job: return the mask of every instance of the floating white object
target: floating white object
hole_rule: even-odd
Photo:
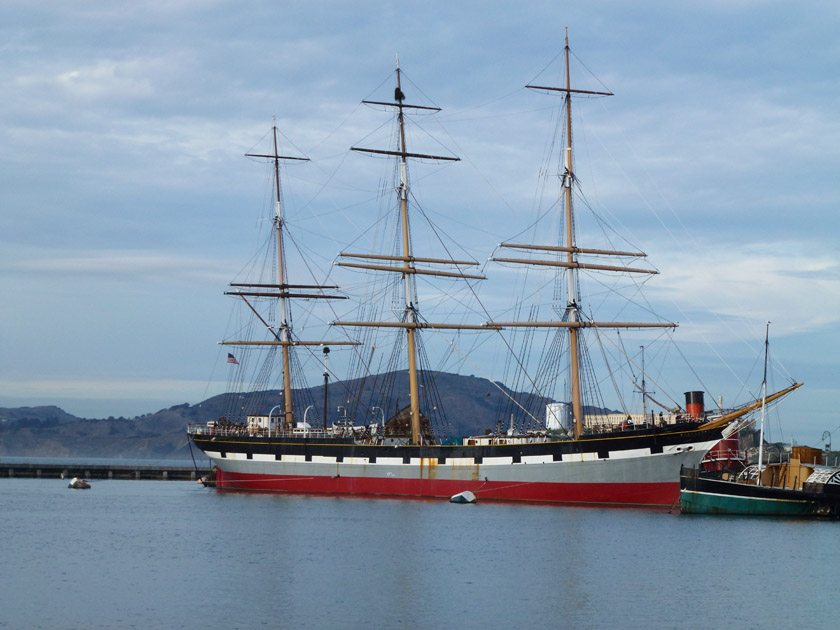
[[[476,503],[476,498],[474,494],[470,491],[465,491],[450,497],[450,503],[466,504]]]

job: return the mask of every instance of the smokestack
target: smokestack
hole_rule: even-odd
[[[702,418],[704,411],[704,391],[691,391],[689,392],[685,392],[686,408],[687,413],[690,417],[697,418]]]

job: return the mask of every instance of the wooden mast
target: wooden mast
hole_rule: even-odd
[[[426,275],[467,279],[485,279],[482,275],[432,269],[418,269],[415,263],[452,265],[456,267],[478,264],[471,261],[415,257],[411,249],[411,242],[408,199],[409,187],[407,172],[407,158],[447,161],[459,161],[459,158],[408,152],[405,131],[405,109],[440,111],[440,108],[406,104],[401,87],[401,72],[397,56],[396,65],[396,88],[394,92],[394,102],[361,101],[366,104],[389,106],[397,108],[397,118],[399,129],[399,145],[397,151],[351,147],[354,151],[399,157],[399,182],[397,187],[402,245],[402,256],[395,256],[341,253],[343,257],[368,259],[396,263],[376,265],[345,262],[335,263],[340,266],[371,270],[396,272],[402,274],[405,294],[403,316],[400,322],[335,321],[334,325],[349,326],[364,326],[401,328],[405,330],[408,359],[411,439],[411,444],[422,444],[416,331],[421,328],[491,330],[500,328],[492,324],[472,325],[437,324],[420,321],[417,306],[414,302],[414,276]]]
[[[574,240],[572,206],[572,182],[573,178],[572,157],[572,128],[568,32],[566,28],[565,39],[566,101],[566,127],[567,143],[565,155],[564,190],[566,234],[566,245],[570,250],[567,254],[567,261],[570,266],[568,274],[568,303],[567,307],[568,321],[577,322],[579,313],[576,286],[576,280],[577,274],[573,264],[576,260],[576,254],[573,250],[575,244]],[[582,432],[583,418],[580,384],[578,337],[577,328],[569,328],[569,350],[571,365],[571,384],[572,404],[575,428],[574,432],[575,438],[579,438]]]
[[[268,341],[225,341],[222,345],[253,346],[281,346],[283,370],[283,427],[290,430],[294,425],[294,413],[292,397],[291,368],[290,354],[292,346],[301,345],[307,346],[346,345],[358,345],[357,342],[298,341],[293,339],[291,335],[289,298],[322,299],[346,299],[345,296],[316,293],[293,293],[288,289],[309,289],[322,291],[327,288],[335,289],[335,286],[308,285],[292,285],[286,283],[283,230],[285,222],[283,215],[280,179],[280,161],[309,161],[309,158],[285,156],[279,154],[277,140],[277,128],[275,123],[272,128],[273,136],[273,154],[246,154],[247,157],[267,158],[273,161],[275,186],[275,213],[273,219],[275,233],[277,254],[277,284],[230,283],[232,287],[242,287],[260,290],[254,291],[244,291],[239,288],[235,291],[225,292],[226,295],[235,295],[241,298],[271,333],[275,340]],[[263,319],[246,297],[262,297],[277,298],[280,308],[280,324],[275,328]]]
[[[404,94],[401,89],[401,76],[398,55],[396,61],[396,75],[397,85],[395,94],[398,110],[398,120],[400,136],[400,166],[399,171],[400,179],[399,190],[401,223],[403,242],[403,250],[405,258],[403,262],[405,289],[405,300],[404,321],[408,323],[416,323],[416,311],[413,301],[413,275],[410,271],[413,267],[408,217],[408,191],[405,129],[403,107]],[[421,434],[418,377],[416,363],[416,357],[415,328],[406,328],[409,378],[411,427],[412,444],[421,444]]]
[[[580,262],[577,256],[584,254],[633,257],[645,257],[644,253],[581,248],[577,246],[574,233],[573,192],[572,188],[574,183],[571,99],[572,94],[582,94],[602,96],[611,96],[612,92],[602,92],[572,89],[570,78],[570,52],[567,28],[565,38],[565,87],[554,87],[534,85],[526,85],[530,89],[563,92],[565,101],[565,121],[566,145],[564,151],[563,193],[566,240],[565,246],[538,245],[502,243],[500,247],[560,253],[565,253],[565,261],[555,260],[521,259],[492,257],[491,260],[499,262],[567,268],[567,300],[565,321],[533,322],[492,322],[501,327],[546,327],[567,328],[569,333],[570,381],[575,438],[579,438],[583,431],[584,419],[580,372],[580,345],[579,330],[583,328],[634,328],[675,327],[674,323],[598,322],[584,320],[581,316],[577,288],[577,270],[582,269],[604,271],[655,274],[655,270],[635,268],[627,266],[605,265]]]
[[[288,343],[290,339],[287,311],[287,295],[281,295],[279,302],[281,311],[280,334],[280,340],[287,343],[281,346],[282,352],[284,400],[284,428],[289,429],[294,426],[294,422],[291,390],[290,349]],[[273,133],[275,184],[276,193],[274,222],[276,235],[278,283],[281,287],[286,284],[285,279],[283,247],[283,221],[281,199],[279,164],[280,159],[277,144],[277,129],[275,124],[272,129]]]

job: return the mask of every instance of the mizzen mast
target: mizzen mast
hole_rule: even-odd
[[[625,266],[596,264],[579,261],[579,255],[617,256],[638,258],[645,257],[644,253],[581,248],[577,246],[574,232],[573,185],[576,181],[573,166],[572,117],[571,110],[572,94],[599,96],[612,96],[612,92],[604,92],[572,89],[570,78],[570,50],[566,28],[565,43],[565,87],[526,85],[530,89],[563,93],[565,101],[565,129],[566,141],[562,179],[566,244],[560,246],[501,243],[499,247],[555,253],[560,258],[565,254],[565,260],[548,260],[493,257],[489,260],[499,262],[563,268],[567,269],[567,304],[563,321],[537,322],[492,322],[501,327],[547,327],[568,328],[569,337],[570,381],[575,438],[579,438],[583,430],[583,404],[581,390],[580,345],[579,331],[583,328],[633,328],[676,327],[672,323],[598,322],[585,320],[581,316],[577,286],[577,273],[579,269],[612,272],[656,274],[655,270],[636,268]]]
[[[290,300],[294,298],[309,299],[346,299],[346,296],[324,294],[324,289],[338,289],[336,285],[312,285],[288,284],[286,280],[284,245],[284,233],[285,221],[283,213],[280,179],[280,161],[308,162],[309,158],[280,155],[278,149],[276,124],[272,127],[273,137],[273,154],[246,154],[247,157],[263,158],[273,160],[275,187],[275,197],[273,222],[276,242],[277,263],[277,284],[263,283],[230,283],[236,290],[225,292],[226,295],[234,295],[240,297],[269,331],[274,339],[266,341],[225,341],[222,345],[249,346],[280,346],[282,352],[284,407],[284,428],[291,429],[295,423],[292,395],[291,368],[291,350],[293,346],[359,345],[355,341],[305,341],[294,339],[290,322]],[[280,309],[280,323],[275,326],[265,320],[250,301],[248,297],[265,298],[276,298]],[[295,292],[302,289],[313,291],[309,293]]]
[[[288,295],[281,291],[279,302],[281,317],[279,329],[281,342],[286,342],[281,346],[282,352],[284,396],[284,424],[286,428],[292,428],[294,422],[291,389],[290,349],[288,343],[290,339],[290,330],[288,320]],[[275,181],[275,210],[274,223],[276,239],[278,284],[281,288],[286,286],[284,263],[284,253],[283,232],[284,220],[282,212],[280,181],[280,159],[290,159],[286,156],[279,156],[277,142],[277,130],[276,125],[272,127],[274,153],[272,157],[274,165]],[[306,160],[306,158],[298,158],[298,160]]]

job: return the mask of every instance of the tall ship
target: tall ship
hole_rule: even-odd
[[[526,86],[563,97],[563,165],[560,173],[559,228],[547,243],[503,242],[498,248],[520,253],[492,256],[492,264],[514,268],[552,270],[561,275],[562,306],[554,308],[554,317],[492,317],[487,309],[478,309],[484,321],[429,321],[419,310],[417,280],[467,283],[469,292],[486,277],[474,269],[479,263],[446,255],[436,257],[415,251],[412,229],[418,223],[409,181],[409,164],[415,161],[454,162],[458,157],[411,152],[407,144],[407,113],[435,113],[439,108],[407,102],[398,60],[393,100],[366,100],[362,103],[394,112],[394,144],[389,148],[351,148],[355,151],[395,160],[394,246],[388,251],[373,253],[345,251],[335,265],[369,275],[381,275],[395,299],[390,319],[370,301],[364,319],[336,317],[331,323],[340,341],[301,338],[292,327],[291,308],[295,300],[329,301],[347,298],[335,285],[292,283],[287,273],[280,165],[295,159],[278,153],[275,127],[273,151],[254,155],[273,164],[275,187],[273,279],[233,283],[231,292],[248,307],[262,339],[233,339],[222,343],[241,348],[263,348],[272,355],[261,370],[280,372],[280,405],[257,395],[224,416],[188,427],[190,441],[214,463],[216,487],[224,490],[403,497],[448,497],[469,491],[481,500],[629,506],[674,506],[680,499],[680,468],[695,468],[720,440],[731,435],[761,404],[760,400],[732,410],[705,411],[702,392],[687,391],[685,404],[661,405],[669,414],[608,414],[588,392],[591,366],[583,333],[630,329],[674,329],[670,322],[600,321],[580,307],[579,287],[583,271],[625,275],[657,273],[631,264],[645,255],[641,252],[580,247],[575,232],[575,198],[580,184],[573,168],[572,96],[602,97],[612,93],[574,89],[570,85],[568,35],[565,47],[565,86]],[[510,394],[510,422],[489,418],[487,432],[461,436],[444,435],[435,430],[442,402],[432,394],[435,376],[423,346],[423,335],[447,333],[496,336],[515,354],[513,335],[519,330],[553,332],[559,341],[540,347],[543,365],[551,368],[543,381],[555,386],[562,363],[567,404],[542,395],[528,403]],[[396,357],[405,364],[379,380],[407,379],[408,403],[389,413],[360,399],[371,378],[368,330],[392,332]],[[349,414],[334,422],[327,419],[328,353],[331,346],[344,346],[353,353],[361,377],[356,379],[356,416],[374,419],[357,423]],[[300,398],[305,389],[296,381],[297,351],[306,351],[310,361],[319,347],[322,351],[324,370],[323,420],[307,414],[321,405]],[[521,354],[510,362],[520,378],[539,387],[539,378],[528,375]],[[644,400],[653,400],[642,369],[635,380]],[[766,398],[770,402],[791,392],[795,385]],[[267,316],[254,301],[271,302]],[[621,262],[603,265],[605,257]],[[544,418],[533,409],[544,406]],[[532,340],[527,331],[519,342]],[[233,351],[227,360],[238,362]]]

